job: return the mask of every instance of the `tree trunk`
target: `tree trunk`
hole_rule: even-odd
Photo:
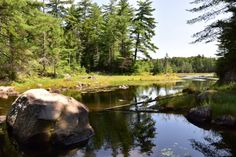
[[[140,43],[140,33],[137,34],[137,35],[135,47],[134,60],[135,63],[137,59],[137,57],[138,47]]]
[[[14,56],[15,58],[15,52],[13,44],[14,40],[13,42],[13,35],[9,32],[8,31],[9,35],[9,45],[10,59],[9,61],[10,65],[10,70],[9,68],[10,72],[9,74],[11,75],[9,76],[10,78],[11,79],[13,80],[16,79],[16,74],[14,62],[15,61]]]

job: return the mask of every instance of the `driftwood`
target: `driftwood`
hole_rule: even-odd
[[[156,102],[161,100],[173,98],[177,96],[181,96],[184,94],[182,93],[178,93],[176,94],[169,95],[163,96],[159,96],[154,99],[144,101],[128,104],[121,105],[108,108],[104,109],[105,110],[115,110],[124,111],[139,112],[157,112],[157,110],[148,108],[146,109],[137,109],[133,110],[129,109],[124,109],[127,107],[137,106],[137,108],[140,107],[136,105],[143,104],[147,104],[152,102]]]

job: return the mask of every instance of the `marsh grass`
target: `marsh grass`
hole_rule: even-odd
[[[236,117],[236,90],[235,86],[232,86],[232,84],[228,90],[226,89],[228,88],[222,87],[219,88],[224,88],[224,90],[219,90],[218,93],[214,94],[211,98],[208,103],[212,108],[213,112],[213,117],[216,117],[222,115],[231,115]]]
[[[161,102],[161,106],[162,105],[167,108],[173,108],[176,110],[190,109],[190,108],[198,106],[210,106],[212,109],[213,118],[224,115],[231,115],[236,117],[236,84],[230,84],[226,85],[222,85],[220,86],[216,85],[211,87],[211,88],[217,91],[215,92],[209,93],[207,97],[208,98],[201,102],[197,99],[197,94],[189,94],[172,98]]]
[[[63,87],[70,88],[77,87],[75,86],[83,84],[85,89],[102,88],[111,86],[128,85],[144,85],[152,83],[165,83],[173,81],[180,80],[180,78],[174,74],[164,74],[160,75],[139,75],[123,76],[119,76],[97,75],[93,75],[91,78],[91,75],[75,76],[74,76],[69,79],[59,78],[55,79],[49,78],[27,78],[23,80],[17,82],[13,82],[11,85],[15,87],[17,91],[21,92],[34,88],[43,88],[47,89],[48,88],[59,89]]]

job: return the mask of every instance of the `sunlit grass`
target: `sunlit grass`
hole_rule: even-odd
[[[16,90],[21,92],[34,88],[49,88],[58,89],[64,87],[68,88],[72,88],[82,84],[87,88],[99,88],[111,86],[128,85],[139,85],[158,82],[156,83],[164,83],[172,81],[179,80],[180,78],[174,74],[164,74],[160,75],[139,75],[123,76],[119,76],[97,75],[93,75],[91,79],[91,77],[88,77],[92,75],[74,76],[69,79],[57,78],[58,79],[46,78],[28,78],[23,80],[19,82],[13,82],[12,84],[16,89]]]

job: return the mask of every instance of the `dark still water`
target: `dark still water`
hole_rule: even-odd
[[[81,101],[88,106],[91,111],[89,116],[91,124],[95,131],[95,136],[90,140],[86,146],[82,147],[77,147],[67,150],[49,148],[37,149],[33,150],[21,148],[10,139],[3,126],[0,127],[0,157],[86,157],[141,157],[146,156],[159,157],[221,157],[236,156],[236,135],[235,131],[223,131],[207,130],[196,126],[188,122],[183,115],[175,114],[153,113],[120,112],[116,111],[102,111],[103,109],[115,106],[129,103],[142,101],[150,98],[154,99],[157,95],[163,95],[172,94],[180,91],[187,86],[194,86],[197,88],[207,88],[211,82],[195,81],[185,81],[187,82],[182,82],[160,85],[152,84],[144,86],[138,86],[130,87],[127,89],[118,89],[111,91],[92,93],[88,93],[80,94],[76,92],[68,92],[67,94],[72,96]],[[5,114],[13,100],[4,100],[0,99],[0,113]]]

